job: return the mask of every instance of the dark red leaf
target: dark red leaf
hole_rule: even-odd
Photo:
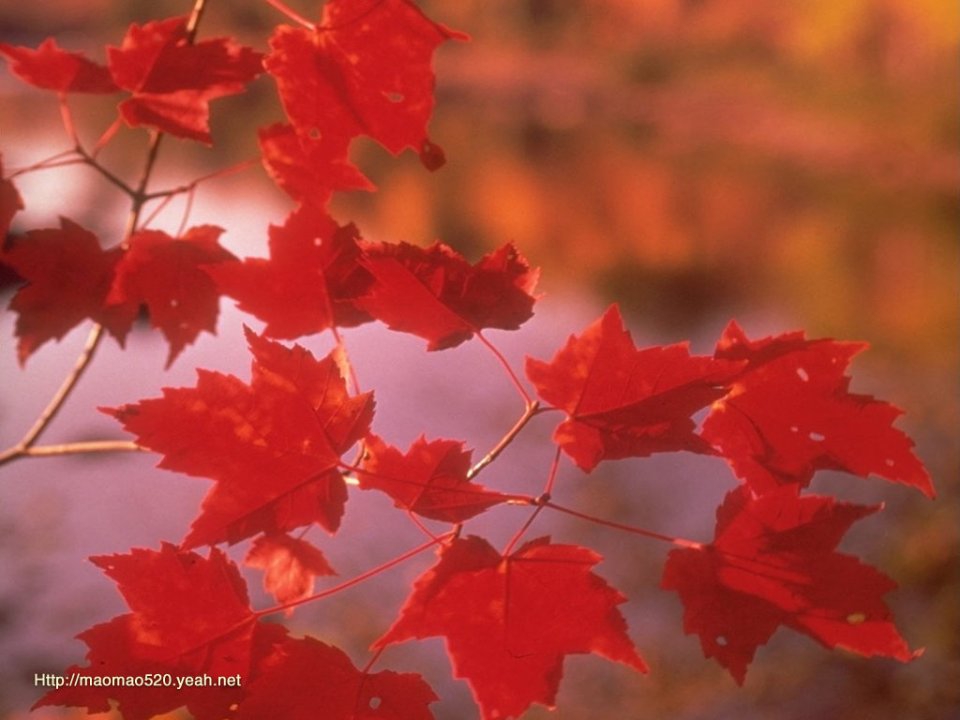
[[[657,452],[688,450],[695,452],[711,452],[709,446],[696,435],[692,415],[726,393],[728,383],[743,363],[690,355],[687,344],[637,349],[624,325],[616,304],[580,336],[571,336],[566,344],[549,363],[528,357],[526,371],[542,400],[567,412],[567,417],[555,430],[554,439],[582,470],[591,471],[601,460],[645,456]]]
[[[728,396],[716,402],[704,424],[702,436],[727,458],[736,473],[756,492],[762,493],[785,483],[807,485],[818,469],[835,469],[866,477],[871,474],[916,488],[931,498],[934,494],[931,478],[913,452],[913,443],[903,432],[891,426],[902,411],[887,403],[848,391],[850,379],[845,373],[852,358],[867,346],[863,344],[830,340],[807,340],[798,332],[751,341],[735,323],[729,324],[718,346],[715,356],[749,363]]]
[[[186,30],[186,18],[174,17],[142,25],[131,25],[120,47],[108,47],[109,68],[116,84],[134,95],[120,105],[120,113],[129,125],[150,127],[179,137],[193,139],[210,144],[212,140],[209,131],[209,102],[220,97],[243,92],[247,84],[263,71],[262,55],[227,38],[219,38],[190,42]]]
[[[308,637],[302,639],[288,639],[264,667],[264,671],[248,686],[249,697],[241,703],[236,716],[237,720],[261,720],[265,718],[281,718],[288,720],[433,720],[428,706],[438,699],[420,675],[387,671],[372,673],[358,670],[342,650]]]
[[[422,436],[412,444],[406,453],[386,444],[379,437],[371,436],[364,442],[365,455],[362,471],[358,474],[361,489],[380,489],[393,499],[396,506],[429,518],[452,523],[460,523],[493,506],[506,501],[508,497],[468,480],[467,475],[471,465],[471,451],[465,450],[462,442],[447,440],[428,441]]]
[[[745,486],[731,492],[718,511],[715,541],[708,546],[672,550],[665,566],[662,587],[678,592],[685,607],[684,632],[699,635],[705,657],[715,657],[741,685],[757,648],[765,643],[779,626],[786,626],[811,637],[829,649],[839,647],[866,656],[885,656],[908,662],[920,653],[910,651],[882,598],[897,585],[877,570],[834,549],[854,521],[876,512],[879,508],[839,502],[826,496],[799,496],[797,485],[781,487],[755,498]]]
[[[266,322],[265,334],[272,337],[293,338],[318,332],[333,326],[352,326],[371,320],[370,316],[356,306],[355,299],[367,291],[373,278],[359,263],[360,253],[356,228],[352,225],[340,226],[323,211],[312,206],[304,206],[291,214],[283,226],[270,228],[270,259],[248,258],[241,264],[223,264],[206,269],[224,293],[237,299],[239,308]]]
[[[254,359],[250,385],[232,376],[199,369],[196,388],[163,389],[163,397],[104,411],[119,419],[141,446],[164,454],[160,467],[215,480],[217,484],[204,500],[203,509],[184,542],[186,548],[222,542],[234,543],[262,532],[282,532],[315,522],[332,532],[338,528],[346,499],[346,487],[338,467],[341,455],[368,433],[373,411],[372,394],[350,397],[332,354],[320,361],[300,346],[290,349],[247,332]]]
[[[66,218],[61,218],[61,228],[29,231],[24,237],[12,238],[8,248],[0,254],[0,259],[28,283],[17,291],[9,307],[18,313],[15,331],[19,339],[18,356],[21,364],[41,345],[51,339],[59,339],[84,320],[91,319],[104,324],[121,342],[129,328],[129,324],[105,311],[103,305],[112,281],[114,269],[122,254],[118,249],[103,251],[95,235]]]
[[[407,244],[372,243],[367,247],[362,264],[374,277],[375,281],[369,293],[358,300],[358,305],[395,330],[412,333],[427,340],[429,351],[449,348],[460,344],[484,328],[515,329],[532,316],[536,297],[533,293],[539,275],[510,243],[485,256],[472,266],[458,253],[440,242],[426,249]]]
[[[16,188],[10,180],[5,178],[2,157],[0,155],[0,260],[2,260],[2,252],[5,246],[6,237],[11,225],[12,219],[17,212],[24,209],[22,198]]]
[[[375,647],[435,636],[445,637],[456,676],[466,678],[481,709],[482,720],[505,720],[521,715],[533,702],[553,706],[562,674],[563,660],[569,654],[594,653],[646,673],[647,668],[628,636],[626,623],[617,607],[626,599],[590,569],[602,559],[596,553],[581,547],[551,544],[547,538],[536,539],[505,558],[480,537],[470,537],[453,541],[441,551],[439,562],[415,582],[414,589],[393,626],[376,642]]]
[[[113,81],[107,68],[91,61],[80,53],[68,52],[58,47],[55,39],[49,38],[42,42],[37,49],[0,44],[0,54],[5,55],[10,62],[12,72],[27,83],[39,88],[65,93],[74,92],[104,94],[116,92],[120,89]]]
[[[131,324],[142,306],[146,307],[152,325],[160,329],[170,344],[167,366],[171,364],[184,347],[194,341],[201,331],[215,332],[219,306],[219,293],[217,287],[202,267],[214,264],[230,264],[237,259],[217,242],[223,229],[213,226],[201,226],[189,229],[182,237],[174,238],[161,231],[146,230],[135,233],[128,241],[129,247],[116,266],[114,280],[105,301],[108,310]]]
[[[260,537],[253,543],[243,563],[247,566],[264,570],[264,588],[282,604],[297,601],[309,596],[313,593],[315,577],[320,576],[327,576],[335,574],[322,552],[305,540],[291,537],[284,533],[271,533]]]
[[[421,162],[425,168],[432,172],[442,167],[446,162],[446,156],[443,148],[428,140],[424,140],[421,145],[419,155]]]

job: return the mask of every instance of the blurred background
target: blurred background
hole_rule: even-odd
[[[907,412],[898,425],[913,437],[940,493],[935,503],[891,484],[821,472],[812,489],[859,502],[886,502],[886,511],[857,524],[841,547],[882,569],[901,585],[888,599],[906,639],[926,655],[909,665],[832,653],[785,629],[760,651],[741,689],[682,632],[679,600],[657,588],[666,547],[544,513],[529,533],[593,546],[607,558],[597,571],[631,598],[623,610],[652,673],[644,678],[591,656],[568,659],[555,713],[532,708],[527,719],[877,718],[960,719],[960,593],[958,589],[958,434],[960,107],[960,7],[952,0],[510,0],[422,3],[431,18],[471,34],[472,42],[445,45],[437,55],[437,107],[430,136],[447,150],[448,165],[431,175],[410,152],[395,159],[371,143],[356,143],[356,161],[379,187],[377,192],[336,197],[334,215],[357,223],[367,238],[428,244],[440,238],[473,259],[510,240],[543,272],[537,315],[517,333],[490,333],[517,368],[525,355],[547,358],[615,301],[621,304],[638,346],[690,340],[695,352],[708,353],[730,317],[756,336],[803,328],[809,336],[864,340],[872,347],[854,362],[852,390],[889,400]],[[154,470],[154,456],[22,460],[0,469],[0,718],[84,717],[83,713],[26,710],[39,694],[32,675],[83,662],[84,646],[71,636],[124,610],[111,584],[84,558],[182,538],[208,483]],[[481,457],[522,411],[518,399],[479,343],[428,356],[421,341],[367,325],[344,334],[363,385],[378,393],[377,433],[403,448],[420,434],[464,439]],[[710,459],[680,455],[604,464],[587,478],[565,462],[559,475],[557,501],[604,517],[698,540],[712,538],[714,508],[735,482],[726,467]],[[240,323],[258,324],[223,301],[218,337],[204,336],[164,374],[165,348],[146,329],[130,338],[125,354],[109,341],[44,442],[119,437],[118,428],[92,409],[158,395],[160,386],[193,384],[195,366],[249,376]],[[128,24],[190,11],[187,0],[36,0],[0,5],[0,42],[35,46],[51,34],[65,47],[104,60],[103,44],[118,44]],[[342,646],[361,667],[369,644],[388,626],[411,581],[433,561],[425,555],[342,596],[297,611],[289,626]],[[213,148],[165,142],[155,187],[172,186],[258,154],[252,129],[281,117],[269,78],[262,78],[246,95],[213,103]],[[30,173],[15,180],[28,208],[15,219],[13,232],[52,226],[63,213],[115,243],[126,215],[125,201],[87,170]],[[15,363],[12,312],[0,314],[0,447],[14,445],[49,398],[84,342],[85,328],[41,349],[22,370]],[[226,227],[225,244],[238,255],[266,255],[266,225],[281,222],[291,204],[258,168],[200,188],[190,219]],[[19,83],[0,63],[0,152],[7,173],[67,148],[53,97]],[[345,579],[421,541],[382,499],[363,494],[351,499],[343,529],[334,539],[310,533]],[[434,706],[438,720],[476,717],[465,683],[452,680],[440,640],[389,650],[382,667],[422,671],[444,701]],[[483,476],[489,486],[539,492],[552,456],[549,416],[537,421]],[[263,3],[212,0],[200,35],[230,34],[264,51],[269,29],[284,18]],[[103,157],[118,174],[135,179],[142,163],[145,133],[124,130]],[[92,141],[114,118],[110,99],[78,98],[73,104],[84,137]],[[502,545],[525,518],[525,510],[505,508],[466,527]],[[174,202],[154,225],[175,231],[184,207]],[[303,340],[316,354],[329,351],[328,336]],[[317,16],[317,2],[289,2],[307,16]],[[269,604],[249,573],[255,607]]]

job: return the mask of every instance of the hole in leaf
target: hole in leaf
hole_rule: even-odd
[[[370,698],[368,705],[371,709],[376,710],[381,706],[382,702],[380,697],[375,696]]]
[[[728,639],[724,636],[721,635],[716,637],[715,642],[720,646],[725,648],[728,644]]]
[[[819,442],[825,440],[825,436],[818,432],[809,432],[809,438],[814,441]]]
[[[861,624],[866,621],[867,617],[863,612],[850,613],[846,618],[846,622],[852,625],[856,625]]]

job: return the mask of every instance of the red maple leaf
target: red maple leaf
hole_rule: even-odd
[[[532,316],[536,297],[533,293],[539,274],[511,244],[507,244],[471,265],[457,252],[440,242],[426,249],[405,243],[371,243],[366,247],[362,264],[373,276],[375,281],[368,293],[357,301],[359,306],[395,330],[414,334],[427,340],[429,350],[446,349],[460,344],[484,328],[515,329]]]
[[[321,331],[332,326],[352,326],[371,320],[370,316],[356,306],[355,299],[366,291],[372,282],[371,276],[359,263],[360,253],[357,231],[354,225],[340,226],[322,210],[312,206],[304,206],[293,212],[282,226],[270,227],[270,259],[248,258],[241,264],[222,264],[207,269],[222,291],[238,300],[238,307],[266,322],[265,334],[272,337],[293,338]]]
[[[18,357],[22,364],[41,345],[51,339],[59,339],[84,320],[92,319],[103,324],[121,341],[129,328],[129,324],[104,309],[104,302],[111,285],[114,269],[121,256],[120,249],[103,250],[96,236],[70,220],[61,217],[61,228],[29,231],[24,237],[13,238],[0,256],[3,261],[28,283],[17,291],[9,306],[18,313],[15,331],[18,338]]]
[[[47,38],[35,49],[10,45],[5,43],[0,44],[0,54],[5,55],[10,62],[12,72],[24,81],[38,88],[56,91],[61,94],[71,92],[107,94],[120,90],[112,79],[108,69],[88,59],[81,53],[69,52],[61,49],[53,38]]]
[[[257,538],[246,555],[244,565],[264,570],[264,588],[282,604],[296,601],[310,596],[313,592],[315,577],[320,576],[327,576],[335,574],[322,552],[305,540],[291,537],[285,533],[270,533]]]
[[[10,180],[4,177],[4,171],[2,157],[0,155],[0,261],[2,261],[2,251],[5,245],[5,241],[14,215],[24,208],[22,199],[16,188]]]
[[[370,136],[394,154],[408,147],[420,152],[428,141],[426,129],[434,104],[432,58],[437,47],[448,39],[467,39],[462,35],[430,20],[409,0],[332,0],[324,5],[322,23],[313,30],[279,26],[270,40],[272,50],[264,65],[276,80],[285,111],[305,146],[322,144],[326,157],[345,158],[349,141],[360,135]]]
[[[193,43],[188,36],[185,17],[175,17],[148,23],[142,26],[132,24],[119,47],[108,47],[108,61],[111,74],[117,85],[134,95],[119,105],[122,118],[133,127],[146,126],[183,138],[193,139],[210,144],[212,140],[209,130],[209,102],[217,98],[242,92],[248,83],[263,71],[262,55],[227,38],[215,38]]]
[[[637,349],[623,323],[618,307],[614,305],[580,336],[571,336],[566,344],[549,363],[527,358],[526,372],[542,400],[567,412],[567,418],[556,428],[554,439],[582,470],[590,472],[601,460],[645,456],[655,452],[676,451],[711,452],[710,447],[696,435],[693,414],[725,394],[728,383],[743,363],[691,355],[686,344]]]
[[[216,485],[204,500],[202,511],[184,542],[185,547],[238,541],[262,532],[282,532],[315,522],[332,532],[338,528],[346,499],[346,487],[338,467],[341,455],[368,433],[374,408],[371,393],[350,397],[332,353],[320,361],[299,345],[290,349],[246,331],[253,358],[251,384],[245,384],[236,377],[199,369],[196,388],[164,388],[163,397],[104,411],[119,419],[141,446],[165,454],[159,467],[216,480]]]
[[[212,720],[221,716],[241,697],[257,655],[263,655],[283,630],[266,625],[258,626],[249,605],[246,587],[234,563],[216,548],[206,558],[165,543],[159,551],[134,548],[129,554],[95,557],[91,560],[115,581],[131,612],[89,629],[79,636],[88,646],[87,667],[70,667],[65,674],[71,680],[69,685],[46,694],[33,706],[62,705],[86,707],[92,712],[110,711],[110,700],[115,701],[125,720],[144,720],[187,704],[198,720]],[[176,677],[205,675],[215,676],[241,676],[237,688],[176,687]],[[95,686],[89,681],[117,676],[158,678],[158,685],[133,687],[113,684]],[[171,674],[171,685],[166,685],[163,675]]]
[[[718,510],[715,542],[702,547],[672,550],[665,565],[662,588],[678,591],[685,608],[684,632],[699,635],[705,657],[715,657],[741,685],[755,652],[781,624],[811,637],[829,649],[839,647],[866,656],[885,656],[908,662],[920,653],[911,651],[897,630],[882,597],[897,585],[874,568],[861,563],[857,558],[836,552],[836,546],[853,522],[881,508],[838,502],[827,496],[800,496],[798,485],[780,487],[756,498],[746,486],[730,492]]]
[[[128,248],[116,266],[111,289],[105,300],[107,310],[130,326],[142,306],[146,307],[152,325],[160,329],[170,344],[167,367],[171,365],[178,354],[204,330],[214,334],[218,312],[219,291],[202,267],[217,264],[228,264],[237,259],[217,242],[223,229],[213,226],[200,226],[189,229],[182,237],[174,238],[161,231],[142,230],[129,237]]]
[[[376,188],[348,159],[345,147],[341,153],[325,144],[302,140],[291,125],[278,123],[261,129],[258,134],[263,163],[268,173],[278,185],[294,199],[300,202],[321,207],[326,205],[333,192],[343,190],[372,190]]]
[[[182,349],[203,330],[214,331],[218,309],[218,291],[212,280],[199,266],[236,260],[216,242],[222,230],[209,226],[193,228],[180,238],[173,238],[159,231],[142,231],[131,236],[128,248],[102,249],[96,236],[64,217],[59,229],[36,230],[13,240],[0,258],[26,281],[11,302],[11,308],[18,313],[16,332],[20,339],[18,350],[21,363],[47,340],[60,338],[86,318],[101,323],[122,345],[142,305],[147,308],[154,326],[161,330],[170,344],[168,367]]]
[[[428,442],[423,435],[413,443],[405,454],[375,436],[370,436],[364,443],[365,454],[362,469],[358,474],[361,489],[380,489],[393,499],[396,506],[429,518],[452,523],[460,523],[493,506],[506,501],[509,497],[469,481],[467,476],[471,463],[471,451],[465,450],[462,442],[441,439]]]
[[[852,394],[848,390],[850,379],[845,373],[852,357],[865,348],[866,344],[829,340],[807,340],[801,331],[753,341],[749,340],[739,326],[731,322],[718,344],[715,357],[748,362],[729,395],[716,402],[704,423],[702,434],[730,463],[736,474],[756,492],[765,492],[787,482],[807,485],[818,469],[837,469],[864,477],[872,474],[919,489],[931,498],[934,494],[931,478],[913,452],[913,441],[891,425],[902,412],[896,407],[866,395]]]
[[[286,720],[420,720],[433,720],[429,707],[438,697],[418,674],[385,671],[374,673],[358,670],[343,651],[310,637],[300,639],[288,639],[264,666],[263,671],[247,688],[249,697],[239,704],[236,720],[260,720],[264,718],[282,718]]]
[[[480,707],[483,720],[506,720],[522,714],[533,702],[553,706],[560,681],[564,659],[568,654],[594,653],[646,673],[647,668],[628,636],[626,622],[616,607],[626,599],[590,569],[602,559],[595,553],[583,547],[550,544],[548,537],[532,541],[505,558],[484,540],[474,536],[454,541],[441,550],[439,562],[415,582],[414,589],[393,626],[374,645],[379,648],[416,638],[444,636],[456,676],[466,678]]]

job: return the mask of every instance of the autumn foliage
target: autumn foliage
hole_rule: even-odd
[[[263,257],[237,258],[221,245],[222,227],[185,227],[175,235],[151,228],[143,210],[182,191],[151,191],[152,159],[134,184],[110,176],[132,208],[126,236],[107,242],[65,216],[52,226],[9,233],[23,202],[15,178],[44,164],[14,172],[0,164],[0,225],[5,237],[1,258],[24,282],[12,299],[20,363],[83,322],[95,326],[81,370],[105,331],[122,345],[141,312],[168,343],[168,366],[204,331],[214,334],[222,295],[262,324],[262,331],[244,328],[252,361],[248,378],[199,367],[195,386],[164,389],[161,396],[101,409],[164,469],[210,480],[210,489],[180,541],[91,559],[120,590],[130,611],[84,631],[88,664],[66,671],[83,677],[148,673],[237,675],[243,682],[232,688],[58,688],[38,699],[37,705],[78,706],[97,713],[115,705],[127,720],[143,720],[185,706],[198,720],[276,718],[428,720],[437,695],[415,671],[374,669],[396,644],[431,637],[444,638],[454,676],[467,680],[484,720],[518,718],[533,704],[554,706],[567,655],[591,653],[644,673],[649,670],[619,608],[628,598],[603,578],[597,551],[544,536],[524,540],[530,526],[552,511],[671,544],[660,583],[684,604],[683,632],[698,636],[703,650],[742,684],[755,652],[783,625],[827,647],[908,661],[918,656],[899,632],[883,598],[896,587],[893,579],[836,548],[853,523],[880,510],[807,491],[815,472],[826,469],[903,484],[933,498],[934,488],[908,437],[893,425],[901,412],[886,402],[849,391],[848,364],[865,345],[788,333],[754,340],[732,321],[710,355],[693,355],[686,344],[637,348],[615,304],[546,359],[528,358],[521,378],[484,334],[487,329],[519,330],[536,308],[538,270],[510,243],[472,262],[444,243],[369,242],[357,226],[330,214],[333,193],[374,187],[348,155],[354,138],[369,137],[395,155],[412,149],[431,172],[445,161],[426,129],[434,106],[432,56],[442,43],[467,37],[430,19],[410,0],[329,0],[316,23],[288,11],[292,25],[278,25],[260,53],[229,38],[204,38],[198,32],[203,0],[190,15],[133,25],[100,63],[46,40],[37,49],[0,45],[12,71],[25,82],[58,95],[73,148],[62,155],[107,175],[97,156],[123,124],[148,133],[148,158],[156,157],[163,134],[212,145],[208,116],[220,97],[241,93],[263,72],[271,77],[286,115],[256,133],[265,170],[296,206],[271,228]],[[488,454],[474,459],[466,439],[420,437],[404,450],[377,433],[376,388],[362,392],[339,329],[372,322],[421,338],[432,353],[475,341],[490,349],[523,401],[523,414]],[[552,496],[561,461],[590,473],[601,463],[682,450],[724,460],[739,483],[718,508],[714,540],[704,544],[610,521],[556,503]],[[361,666],[322,638],[292,636],[279,621],[303,604],[322,600],[431,548],[438,558],[417,580]],[[384,492],[397,508],[396,523],[414,522],[424,532],[424,543],[353,579],[327,580],[336,571],[303,533],[316,524],[334,538],[355,491]],[[555,417],[556,455],[539,496],[481,484],[477,478],[536,416]],[[117,119],[91,149],[78,141],[68,100],[75,93],[103,94],[117,107]],[[527,517],[504,549],[470,532],[469,520],[506,504],[529,506]],[[247,544],[244,565],[260,572],[277,605],[254,610],[237,563],[220,547]],[[290,340],[329,332],[336,347],[322,358]],[[45,424],[0,456],[1,463],[32,454]]]

